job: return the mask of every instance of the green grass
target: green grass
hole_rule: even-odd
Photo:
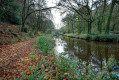
[[[77,33],[73,33],[75,34],[71,33],[67,33],[64,35],[69,36],[74,36],[79,34]]]
[[[73,37],[71,36],[78,38],[89,40],[97,41],[101,41],[112,42],[119,42],[119,35],[117,34],[101,34],[97,33],[87,34],[79,34],[81,35],[76,34],[68,33],[70,34],[65,34],[66,36]]]
[[[54,41],[51,35],[43,35],[45,36],[41,36],[38,41],[37,46],[43,53],[50,53],[50,52],[54,47]]]
[[[58,67],[56,73],[56,75],[54,79],[59,80],[63,80],[66,76],[70,78],[72,80],[85,80],[83,79],[92,80],[110,80],[110,79],[114,80],[118,80],[119,78],[119,77],[118,77],[112,73],[110,71],[111,69],[112,71],[114,66],[119,67],[113,57],[110,58],[106,66],[105,66],[101,69],[103,70],[97,71],[94,70],[94,66],[92,65],[88,65],[88,66],[85,64],[81,62],[74,59],[70,59],[63,57],[69,53],[66,52],[64,53],[62,53],[59,57],[53,54],[51,54],[53,57],[54,58],[53,61],[54,64],[53,65]],[[43,68],[42,67],[41,65],[44,63],[50,71],[50,66],[47,65],[47,61],[44,56],[43,61],[44,62],[40,61],[39,60],[39,65],[32,71],[31,72],[30,78],[28,75],[24,75],[23,73],[22,78],[17,78],[17,80],[26,80],[24,79],[33,80],[42,80],[46,75],[50,73],[50,72],[47,73],[43,72],[39,72],[39,69]],[[54,42],[51,35],[44,35],[46,36],[41,36],[38,41],[37,47],[42,51],[44,52],[42,53],[51,53],[50,51],[52,50],[54,46]],[[38,56],[34,55],[31,55],[28,57],[32,58],[36,58],[37,60]],[[71,74],[72,72],[73,74],[73,75]],[[28,67],[31,68],[33,67]],[[87,36],[86,34],[85,36]],[[89,34],[88,36],[90,36]]]

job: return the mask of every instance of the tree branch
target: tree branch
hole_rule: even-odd
[[[42,9],[35,10],[27,14],[24,20],[24,22],[25,22],[29,15],[30,15],[35,12],[39,11],[43,11],[48,10],[54,8],[58,7],[57,6],[53,6],[55,7],[51,7]]]

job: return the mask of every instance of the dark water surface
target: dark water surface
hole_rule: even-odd
[[[69,53],[65,56],[68,58],[74,58],[85,63],[87,64],[85,65],[91,64],[97,68],[99,69],[103,67],[102,66],[106,65],[107,62],[109,58],[113,55],[116,60],[119,60],[119,43],[107,42],[101,42],[87,41],[73,38],[63,37],[57,37],[59,38],[55,38],[55,42],[56,44],[55,49],[55,53],[58,55],[63,52],[65,52]]]

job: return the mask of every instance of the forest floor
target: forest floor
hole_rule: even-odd
[[[36,74],[32,71],[37,71],[39,73],[38,77],[42,77],[43,74],[44,78],[40,80],[44,80],[48,79],[46,80],[54,79],[61,80],[57,78],[59,78],[59,76],[58,72],[57,72],[59,68],[57,67],[56,63],[52,54],[42,54],[42,53],[38,48],[37,50],[36,43],[37,43],[36,39],[33,40],[31,40],[20,42],[13,44],[7,45],[3,45],[0,49],[0,80],[16,80],[20,79],[27,80],[25,79],[30,80],[28,79],[32,80],[32,74]],[[67,78],[67,76],[63,77],[66,78]],[[50,66],[50,70],[49,68]],[[65,78],[64,80],[66,80]]]
[[[21,32],[20,29],[20,25],[7,24],[3,24],[1,25],[0,26],[0,48],[2,44],[3,45],[13,44],[14,43],[23,41],[31,39],[37,36],[38,35],[34,36],[31,32],[31,30],[28,31],[30,32],[24,33],[26,32]]]
[[[32,69],[27,68],[30,66],[31,66],[35,68],[36,66],[37,68],[38,62],[39,61],[44,57],[41,53],[42,52],[34,47],[34,46],[36,42],[35,40],[27,40],[29,41],[19,42],[15,44],[5,45],[0,48],[0,80],[4,80],[5,78],[9,80],[9,79],[13,79],[13,77],[18,77],[20,78],[22,74],[25,74],[30,76],[30,71],[34,70]],[[50,70],[44,68],[46,67],[42,64],[42,71],[46,71],[46,72]],[[36,58],[32,58],[32,54],[33,56],[34,54],[40,57],[41,58],[34,59]],[[51,65],[51,63],[52,57],[48,57],[49,65]],[[47,54],[45,57],[46,59]]]
[[[5,79],[3,78],[8,78],[8,79],[12,77],[10,76],[17,76],[21,74],[22,74],[22,73],[25,68],[25,65],[23,68],[23,63],[22,65],[23,59],[27,59],[26,55],[27,57],[30,53],[30,50],[32,47],[36,42],[35,40],[27,40],[29,41],[19,42],[15,44],[5,45],[0,48],[0,80]]]

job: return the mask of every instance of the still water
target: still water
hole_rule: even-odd
[[[106,64],[108,60],[111,56],[115,56],[113,57],[117,60],[119,60],[119,43],[102,42],[87,41],[73,38],[63,37],[59,37],[54,39],[56,44],[55,49],[55,54],[58,55],[62,53],[62,52],[66,52],[69,53],[65,56],[68,58],[75,58],[75,59],[83,62],[87,64],[85,65],[89,65],[90,64],[94,66],[98,69],[102,69],[102,66],[106,65]]]

